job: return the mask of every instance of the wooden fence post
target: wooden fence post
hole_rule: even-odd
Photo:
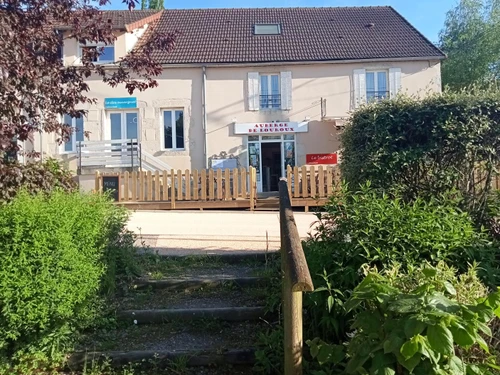
[[[283,278],[282,286],[284,338],[284,375],[302,375],[303,326],[302,317],[302,292],[314,290],[308,267],[302,247],[301,240],[295,222],[290,200],[286,179],[282,179],[279,183],[280,209],[281,259]]]
[[[100,175],[99,171],[96,171],[95,174],[95,192],[97,193],[101,192],[100,185]]]
[[[256,197],[256,171],[254,167],[250,167],[249,172],[250,177],[249,179],[250,187],[249,185],[250,195],[250,210],[254,212],[255,207],[255,203],[254,201]]]

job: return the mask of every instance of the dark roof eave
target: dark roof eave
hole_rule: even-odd
[[[218,66],[265,65],[277,65],[324,64],[330,63],[333,64],[343,64],[365,62],[378,62],[401,61],[430,61],[443,60],[447,58],[446,55],[438,55],[434,56],[410,57],[386,57],[374,58],[352,59],[335,59],[313,60],[291,60],[269,61],[238,61],[216,62],[192,62],[162,63],[163,67],[188,66],[193,66],[197,67],[202,66]]]

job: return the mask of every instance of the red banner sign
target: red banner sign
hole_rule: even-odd
[[[337,164],[338,162],[337,153],[333,153],[329,154],[306,154],[306,164],[310,165],[329,164]]]

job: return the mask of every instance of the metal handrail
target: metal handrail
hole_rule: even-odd
[[[282,178],[279,183],[280,215],[281,250],[281,263],[283,278],[283,285],[282,294],[283,298],[284,330],[284,375],[302,375],[302,352],[303,346],[302,323],[302,292],[312,292],[314,288],[303,250],[301,240],[296,225],[293,213],[286,179]]]

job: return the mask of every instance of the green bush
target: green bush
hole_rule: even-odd
[[[318,214],[319,222],[318,232],[314,238],[305,244],[305,253],[316,290],[313,294],[306,294],[305,305],[308,310],[308,325],[304,328],[309,331],[309,337],[317,336],[340,343],[345,338],[349,328],[348,323],[352,316],[346,313],[344,305],[351,292],[363,278],[363,267],[376,267],[381,270],[398,262],[404,271],[427,260],[433,264],[444,260],[462,272],[466,272],[470,263],[479,262],[481,275],[489,284],[494,285],[498,277],[498,267],[495,262],[495,249],[490,242],[486,233],[476,231],[473,221],[468,214],[459,210],[460,202],[455,196],[448,194],[426,200],[418,198],[412,201],[404,201],[396,191],[388,194],[364,184],[360,191],[354,192],[346,189],[333,196],[325,207],[325,212]]]
[[[486,296],[473,270],[457,278],[452,270],[442,264],[438,267],[424,266],[410,272],[411,276],[399,273],[399,267],[382,273],[371,270],[364,279],[356,288],[345,306],[347,311],[357,311],[352,326],[353,334],[348,340],[345,351],[343,345],[330,345],[318,339],[308,341],[313,357],[326,367],[330,365],[344,365],[346,374],[463,374],[493,374],[492,370],[500,369],[496,364],[496,358],[489,355],[489,349],[484,337],[491,337],[492,333],[488,325],[494,316],[500,317],[500,290]],[[475,294],[460,295],[456,288],[469,289],[465,283],[472,282],[475,286]]]
[[[365,106],[353,113],[342,137],[343,149],[341,169],[343,177],[354,190],[369,179],[375,187],[390,188],[397,185],[401,186],[405,198],[413,198],[419,196],[438,195],[458,187],[465,199],[463,203],[468,210],[481,221],[487,198],[490,191],[490,183],[495,174],[495,170],[500,161],[500,90],[481,91],[472,89],[466,92],[435,94],[421,99],[402,96],[395,99]]]
[[[64,169],[55,159],[48,159],[43,162],[32,162],[25,165],[17,163],[0,163],[0,202],[8,201],[14,198],[19,190],[22,188],[31,193],[45,192],[49,192],[55,189],[61,189],[67,191],[74,191],[78,188],[69,171]]]
[[[19,365],[36,368],[61,359],[61,354],[76,336],[77,332],[91,325],[98,315],[100,302],[101,280],[110,270],[114,273],[117,268],[113,263],[117,256],[117,247],[121,242],[126,215],[105,197],[97,195],[71,193],[55,190],[49,194],[41,193],[32,195],[25,191],[18,192],[16,198],[0,207],[0,362],[0,370]]]

